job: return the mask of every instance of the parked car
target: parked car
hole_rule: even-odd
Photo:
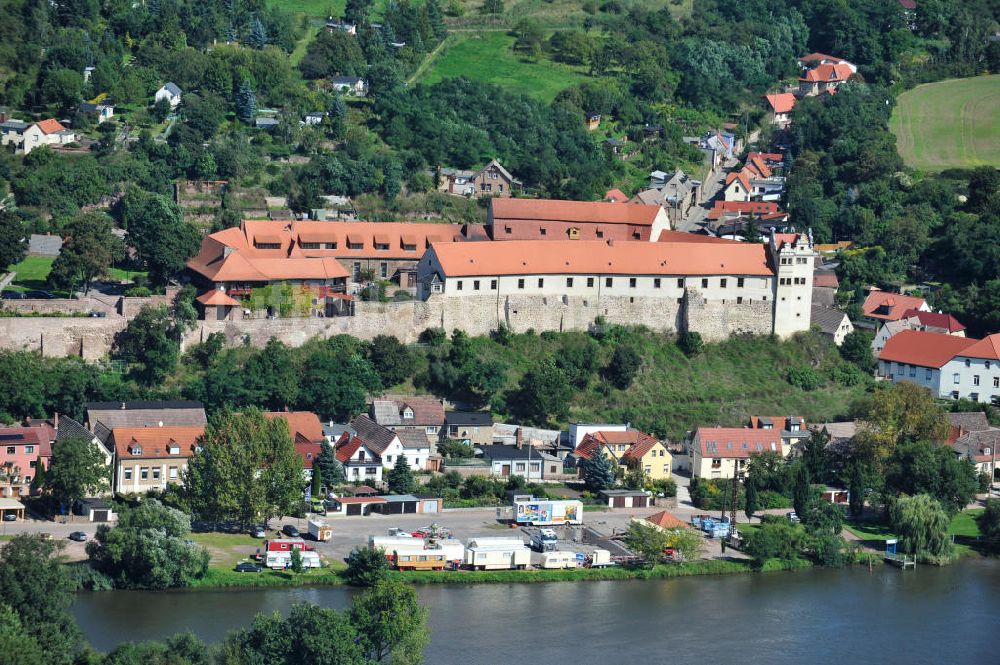
[[[793,523],[799,523],[800,519],[797,515],[795,511],[791,511],[787,513],[786,512],[786,516],[789,521]]]
[[[26,297],[24,293],[19,291],[9,290],[3,290],[0,296],[3,299],[25,299]]]
[[[69,534],[69,539],[78,542],[86,542],[88,538],[87,533],[80,531],[75,531]]]
[[[17,515],[14,513],[5,513],[3,516],[3,521],[8,522],[12,522],[17,520]]]
[[[55,297],[52,293],[42,290],[33,290],[25,293],[26,298],[35,299],[54,299]]]
[[[257,538],[266,538],[266,529],[262,526],[256,526],[251,529],[251,533],[252,537]]]
[[[249,562],[240,562],[235,567],[236,572],[244,573],[246,572],[257,573],[261,572],[262,568],[261,566],[255,563]]]
[[[294,538],[298,538],[302,536],[296,526],[289,524],[287,524],[283,527],[282,532],[289,537]]]

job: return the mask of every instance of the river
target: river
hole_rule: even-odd
[[[821,570],[647,581],[419,587],[420,600],[428,607],[432,638],[425,657],[429,665],[470,665],[524,662],[532,665],[645,663],[836,664],[994,664],[1000,662],[1000,563],[978,559],[939,569],[924,566],[904,573],[894,568]],[[247,625],[257,612],[287,612],[294,602],[307,601],[338,609],[346,607],[355,591],[339,588],[230,591],[82,593],[74,606],[75,615],[92,646],[107,651],[120,642],[159,639],[189,629],[208,642],[220,641],[227,631]]]

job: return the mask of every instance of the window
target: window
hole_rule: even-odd
[[[925,369],[925,380],[928,381],[932,380],[932,370],[930,369]]]
[[[149,479],[148,478],[148,467],[141,467],[140,470],[140,479],[145,480]]]
[[[142,454],[142,450],[141,446],[137,445],[136,445],[132,447],[131,452],[132,455],[137,456]]]
[[[168,478],[174,480],[178,478],[178,467],[174,466],[170,466],[168,470]]]
[[[629,287],[632,288],[636,288],[637,282],[637,278],[630,278],[629,281]]]
[[[959,384],[960,382],[960,374],[958,373],[954,373],[953,376],[953,383],[955,384]]]
[[[515,471],[521,472],[523,473],[524,472],[526,467],[525,463],[521,462],[517,463],[515,463]]]
[[[459,292],[463,290],[463,281],[459,279],[456,283],[456,288]]]
[[[519,277],[517,287],[518,285],[518,289],[524,289],[525,284],[525,280],[522,278],[520,278]]]
[[[473,289],[478,291],[479,289],[480,291],[480,281],[478,280],[474,280],[473,283]]]
[[[991,367],[991,361],[987,360],[985,362],[985,369],[989,370]]]
[[[971,392],[969,397],[972,401],[977,402],[979,401],[979,393],[975,392]]]
[[[180,452],[180,447],[177,445],[172,445],[167,448],[170,455],[178,455]]]
[[[161,469],[158,467],[154,467],[152,470],[152,476],[154,480],[159,480],[160,478],[161,473]]]
[[[505,229],[505,233],[507,234],[511,234],[512,232],[512,230],[510,226],[506,226]]]
[[[426,426],[424,431],[428,434],[436,434],[438,430],[436,426]]]
[[[596,237],[599,238],[599,239],[604,237],[604,232],[600,230],[596,231]]]
[[[588,277],[587,280],[587,287],[592,288],[594,285],[594,278],[592,277]]]
[[[995,388],[1000,387],[1000,377],[994,377],[993,381],[993,385]]]
[[[633,237],[636,241],[637,240],[641,239],[641,234],[638,232],[633,232]]]
[[[608,277],[605,282],[605,286],[608,288],[612,287],[613,282],[613,278]]]
[[[682,278],[678,278],[677,281],[677,287],[680,288],[684,288],[684,279]]]
[[[388,277],[388,262],[380,262],[380,277],[384,279]]]
[[[661,278],[654,278],[653,282],[653,286],[656,290],[657,289],[661,288]]]
[[[16,453],[16,448],[12,446],[11,447],[7,447],[7,453],[8,455],[12,455]]]
[[[739,296],[737,298],[737,304],[742,304],[743,302],[743,297]]]
[[[727,288],[727,280],[726,278],[722,278],[721,280],[720,278],[720,288]]]
[[[744,288],[745,278],[738,278],[737,281],[737,287],[740,288]]]
[[[539,278],[538,281],[538,288],[542,288],[544,285],[544,280],[543,278]]]
[[[566,287],[568,288],[572,288],[573,286],[573,278],[569,277],[571,278],[566,278]]]
[[[132,468],[127,468],[125,469],[124,470],[124,479],[127,480],[131,480],[133,472]]]
[[[541,463],[539,462],[531,462],[530,465],[530,472],[533,473],[539,473],[541,470]]]
[[[959,397],[959,391],[952,391],[951,396],[952,399],[956,399],[956,401]]]
[[[34,446],[28,445],[27,444],[24,448],[24,452],[27,453],[33,453],[34,451]]]
[[[392,463],[393,459],[393,456],[391,455],[386,455],[386,457],[385,458],[387,463]]]
[[[975,386],[979,386],[980,384],[980,376],[978,375],[974,375],[973,378],[973,385]]]
[[[494,279],[492,280],[491,281],[491,290],[496,290],[497,288],[497,281],[498,280]]]
[[[359,250],[363,249],[363,243],[349,242],[348,243],[348,248],[354,250]]]
[[[708,288],[708,280],[707,278],[703,278],[701,281],[701,284],[702,288]]]
[[[971,363],[970,359],[965,359],[965,366],[968,367],[966,368],[971,367]]]
[[[361,264],[358,260],[353,263],[353,277],[356,281],[360,279],[361,269]]]

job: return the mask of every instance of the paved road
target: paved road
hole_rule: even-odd
[[[704,221],[708,212],[712,208],[714,200],[725,184],[725,178],[729,170],[737,165],[737,160],[733,159],[726,163],[721,170],[719,176],[713,180],[703,183],[703,203],[692,207],[681,221],[677,223],[675,231],[690,232],[697,230],[700,223]]]

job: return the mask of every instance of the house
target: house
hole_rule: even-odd
[[[196,299],[202,320],[234,320],[241,311],[241,303],[228,295],[224,291],[217,289],[212,289],[199,295]]]
[[[494,444],[481,447],[482,453],[481,457],[490,465],[490,475],[505,478],[512,476],[520,476],[529,481],[542,481],[562,473],[562,462],[557,457],[536,449],[533,445],[515,446]]]
[[[813,304],[828,307],[832,307],[836,301],[836,294],[839,289],[839,281],[834,271],[818,269],[814,271],[813,282]]]
[[[587,240],[656,241],[662,231],[671,229],[666,212],[658,205],[619,205],[615,203],[516,198],[490,199],[488,208],[486,228],[490,238],[496,241],[539,240]]]
[[[763,220],[778,215],[782,216],[784,221],[787,221],[787,214],[780,211],[777,203],[772,201],[722,201],[718,200],[713,202],[713,207],[708,211],[707,218],[711,220],[719,220],[728,221],[740,218],[752,218],[758,220]]]
[[[489,412],[477,411],[447,411],[445,415],[445,424],[446,430],[444,438],[451,440],[458,440],[474,446],[488,445],[493,442],[493,421],[492,416]]]
[[[791,444],[782,435],[782,430],[759,428],[741,428],[701,427],[696,430],[688,446],[692,476],[705,479],[730,478],[744,474],[751,455],[766,452],[776,452],[785,458],[791,453]]]
[[[607,423],[574,423],[569,425],[569,442],[574,450],[580,445],[588,434],[599,432],[625,432],[630,429],[630,425],[626,423],[617,424]]]
[[[599,128],[601,120],[601,115],[596,113],[589,113],[585,115],[584,126],[589,131],[593,131]]]
[[[655,499],[649,493],[639,490],[616,489],[601,490],[598,494],[600,499],[610,508],[644,508],[655,505]]]
[[[85,404],[86,414],[85,426],[103,445],[108,443],[113,428],[133,428],[170,426],[203,427],[208,423],[203,404],[197,401],[173,400],[139,400],[124,402],[93,402]],[[113,446],[109,446],[109,451],[114,452]]]
[[[1,125],[3,131],[2,138],[4,145],[11,144],[15,145],[15,152],[21,154],[27,154],[36,148],[44,146],[62,146],[76,141],[76,134],[54,119],[43,120],[20,129],[22,122],[9,120]]]
[[[369,446],[360,438],[348,432],[343,434],[341,439],[336,442],[335,449],[335,456],[344,466],[347,482],[371,482],[377,484],[382,483],[383,463],[381,458],[374,448]]]
[[[973,343],[961,346],[951,359],[942,367],[939,396],[954,399],[964,399],[996,405],[1000,405],[1000,333],[987,336],[981,340],[972,340],[951,335],[943,335],[950,340],[962,340]],[[921,333],[929,336],[935,333]]]
[[[685,241],[643,242],[532,240],[497,243],[434,243],[418,265],[418,296],[423,299],[470,299],[486,296],[490,308],[482,316],[496,316],[515,331],[537,326],[529,304],[536,302],[539,307],[556,303],[592,306],[593,316],[621,315],[632,305],[640,304],[645,324],[663,330],[677,330],[678,320],[698,329],[700,312],[707,305],[725,306],[726,317],[736,329],[744,330],[740,312],[756,302],[755,315],[760,333],[784,336],[809,328],[814,253],[805,234],[773,234],[768,245],[736,242],[678,233]],[[616,208],[639,208],[631,205],[603,204]],[[696,307],[681,311],[685,301]]]
[[[856,72],[847,64],[840,64],[826,63],[817,66],[805,72],[799,80],[799,94],[805,96],[814,96],[825,93],[832,93],[842,84],[850,79]]]
[[[963,384],[969,385],[973,384],[972,358],[966,368],[964,361],[957,363],[956,371],[949,373],[950,369],[946,369],[957,355],[978,342],[977,340],[936,333],[923,332],[905,329],[892,336],[878,355],[878,376],[896,383],[907,381],[923,386],[939,397],[952,396],[958,398]],[[981,382],[977,375],[976,382]]]
[[[799,67],[803,69],[807,69],[821,65],[841,65],[845,66],[853,73],[857,73],[857,66],[845,59],[821,53],[809,53],[799,58],[798,63]]]
[[[854,327],[849,318],[843,311],[830,307],[814,304],[811,309],[811,327],[815,329],[832,340],[837,347],[843,343],[845,337],[853,331]]]
[[[323,426],[317,415],[313,412],[299,411],[291,412],[286,411],[282,412],[265,412],[264,416],[270,420],[281,419],[287,422],[289,434],[294,444],[295,449],[302,459],[303,463],[303,471],[306,482],[312,480],[312,470],[314,462],[321,452],[321,446],[325,439]]]
[[[913,330],[965,337],[965,326],[949,314],[924,311],[915,308],[906,311],[900,319],[893,321],[886,321],[879,326],[872,342],[873,353],[877,355],[885,346],[886,342],[898,333],[904,330]]]
[[[85,115],[94,115],[98,125],[110,119],[114,116],[114,105],[98,103],[81,103],[78,107],[78,113]]]
[[[111,430],[110,443],[115,452],[113,488],[116,493],[145,493],[152,489],[163,490],[170,484],[181,484],[188,465],[188,461],[199,449],[198,442],[204,433],[204,426],[155,426],[151,427],[115,427]]]
[[[661,531],[689,528],[690,524],[679,519],[668,511],[662,511],[647,517],[643,520],[647,526],[651,525]]]
[[[603,199],[605,202],[616,203],[623,203],[628,201],[630,197],[625,194],[619,188],[614,188],[607,191]]]
[[[493,159],[479,170],[464,170],[445,168],[438,168],[435,173],[438,190],[453,195],[473,198],[496,197],[510,197],[514,191],[520,188],[522,183],[511,175],[497,160]]]
[[[323,121],[327,114],[321,111],[309,112],[304,116],[303,123],[308,126],[313,126],[322,124]]]
[[[636,195],[630,202],[635,204],[658,205],[664,207],[668,212],[669,219],[675,224],[686,214],[688,210],[700,200],[702,183],[689,176],[679,169],[672,174],[668,174],[662,171],[653,171],[650,175],[650,189],[645,190]]]
[[[61,250],[63,243],[63,239],[58,235],[44,234],[33,234],[29,235],[28,256],[36,256],[57,257]]]
[[[789,125],[791,121],[790,115],[795,105],[797,98],[791,93],[768,94],[765,97],[771,116],[771,123],[781,129],[783,129]]]
[[[810,431],[804,419],[800,416],[751,416],[748,425],[751,429],[766,430],[774,430],[778,432],[782,439],[783,444],[794,450],[796,446],[810,436]]]
[[[428,468],[428,461],[431,455],[431,446],[426,436],[412,430],[394,431],[377,423],[367,415],[360,415],[351,421],[349,431],[342,434],[336,445],[338,449],[345,443],[353,444],[353,439],[359,439],[365,448],[379,457],[384,467],[391,469],[400,456],[404,456],[413,471],[420,471]]]
[[[381,426],[396,432],[412,431],[422,434],[429,445],[433,445],[442,438],[446,421],[443,401],[433,397],[403,397],[393,398],[387,397],[373,400],[370,412],[372,420]]]
[[[753,196],[754,188],[750,181],[750,174],[743,171],[734,171],[727,174],[723,191],[723,200],[727,202],[735,201],[742,202],[749,202],[753,200]]]
[[[893,293],[875,289],[870,292],[862,306],[863,311],[866,318],[877,325],[887,321],[895,321],[903,318],[907,312],[914,309],[927,312],[931,311],[924,298],[920,297]]]
[[[459,242],[466,240],[466,228],[458,224],[296,221],[266,220],[245,220],[239,228],[230,228],[208,235],[203,239],[200,252],[186,263],[196,283],[205,290],[217,289],[236,299],[248,295],[253,288],[276,283],[307,285],[322,294],[342,294],[346,292],[348,279],[359,283],[367,273],[374,278],[392,280],[404,288],[416,287],[416,265],[431,243]]]
[[[254,123],[256,128],[268,131],[273,130],[279,126],[280,122],[278,119],[271,117],[260,116],[255,118]]]
[[[51,459],[52,439],[46,428],[36,427],[0,427],[0,497],[13,498],[30,496],[32,483],[37,473],[37,468],[47,466],[47,461]]]
[[[0,123],[0,145],[14,145],[15,152],[22,152],[23,148],[24,133],[31,125],[29,123],[13,119],[7,119]]]
[[[326,22],[326,29],[331,32],[339,31],[352,35],[357,35],[357,24],[347,22],[343,20],[330,18]]]
[[[366,95],[368,88],[367,82],[361,78],[352,76],[335,76],[330,79],[331,87],[334,91],[344,94],[353,96],[362,97]]]
[[[110,441],[110,430],[104,430],[102,424],[102,430],[107,432],[107,438],[103,441],[80,423],[73,419],[62,415],[57,421],[56,437],[52,448],[58,447],[61,442],[71,439],[83,439],[89,441],[94,448],[101,454],[107,467],[112,468],[114,461],[114,449]],[[111,492],[111,483],[109,479],[104,488],[98,493],[102,495]]]
[[[663,443],[651,435],[638,430],[630,428],[624,431],[597,431],[586,434],[573,453],[577,460],[588,460],[599,450],[604,450],[620,467],[641,471],[650,479],[655,480],[671,478],[672,456]]]
[[[552,430],[507,423],[493,423],[493,443],[511,446],[530,445],[537,450],[544,450],[563,458],[569,450],[562,446],[562,432],[558,430]]]
[[[172,82],[168,82],[158,89],[154,95],[154,103],[164,99],[167,101],[172,109],[177,107],[181,103],[182,95],[182,91],[177,85]]]
[[[975,466],[978,474],[987,474],[992,481],[996,482],[1000,477],[997,464],[997,448],[1000,444],[1000,428],[989,428],[984,430],[963,433],[952,445],[956,454],[972,462]]]

